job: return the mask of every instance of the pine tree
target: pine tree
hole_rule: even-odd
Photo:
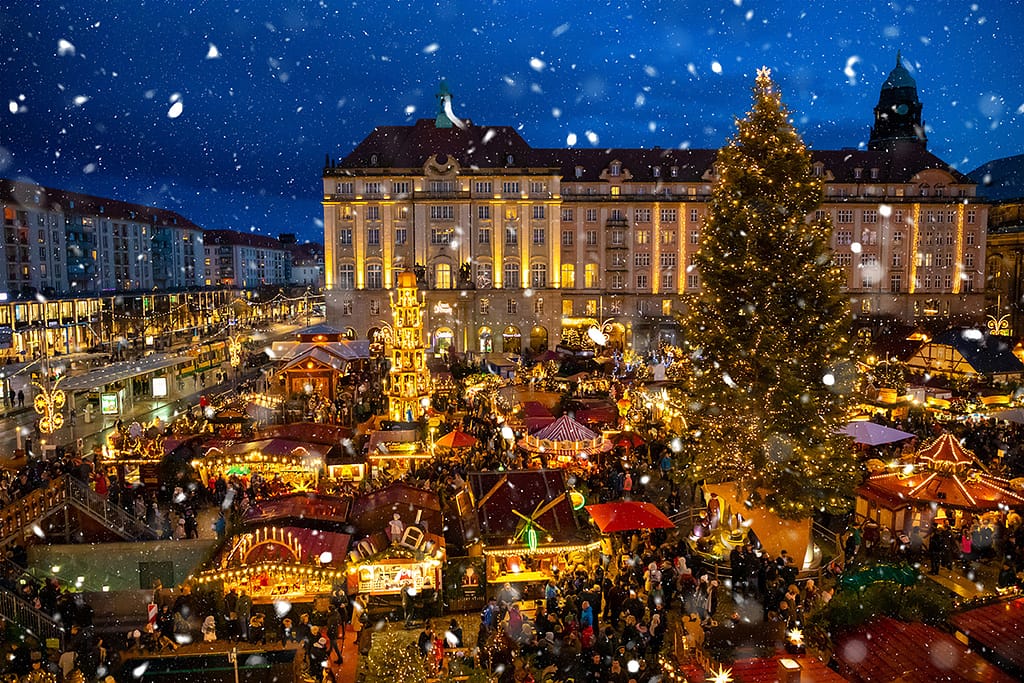
[[[716,168],[720,181],[714,186],[695,261],[702,279],[702,292],[693,299],[683,320],[684,334],[694,364],[689,386],[694,433],[692,476],[712,482],[735,481],[750,500],[761,502],[781,516],[802,518],[819,508],[834,512],[845,509],[861,474],[849,445],[834,434],[841,424],[854,373],[850,360],[848,302],[841,292],[842,272],[831,264],[829,221],[808,221],[824,195],[820,180],[812,175],[810,157],[766,68],[757,73],[752,111],[737,123],[738,133],[718,152]]]

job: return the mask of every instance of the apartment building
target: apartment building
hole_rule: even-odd
[[[279,240],[266,236],[227,230],[207,230],[204,235],[203,247],[205,276],[204,281],[207,286],[221,285],[242,289],[251,289],[265,285],[289,285],[288,274],[290,267],[290,252]]]

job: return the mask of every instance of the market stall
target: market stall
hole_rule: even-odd
[[[591,530],[579,526],[563,470],[500,471],[468,473],[468,483],[476,505],[465,511],[463,521],[468,537],[481,539],[485,566],[485,577],[488,595],[497,595],[507,585],[522,598],[541,597],[544,585],[548,580],[580,566],[592,569],[598,560],[600,543]]]
[[[342,565],[347,553],[350,538],[348,534],[294,526],[268,526],[259,526],[232,537],[206,570],[200,572],[197,577],[199,584],[220,582],[225,592],[234,589],[251,597],[254,604],[268,604],[283,600],[291,602],[311,602],[317,595],[329,595],[336,585],[344,583],[347,574]]]
[[[235,476],[246,478],[259,476],[276,491],[310,491],[316,489],[324,470],[326,448],[321,445],[276,438],[243,442],[209,448],[202,457],[191,462],[205,482],[223,475],[226,479]]]
[[[383,477],[389,479],[397,479],[404,475],[419,461],[429,460],[433,457],[428,447],[423,443],[416,429],[402,429],[398,430],[380,430],[372,432],[366,446],[366,460],[370,470],[370,476],[374,478]]]

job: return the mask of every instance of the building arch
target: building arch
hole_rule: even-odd
[[[537,354],[548,350],[549,346],[549,333],[545,326],[536,325],[530,330],[529,347],[531,353]]]
[[[441,326],[436,329],[432,335],[434,351],[436,355],[446,357],[451,351],[455,350],[455,333],[449,326]]]
[[[481,353],[490,353],[493,349],[493,334],[491,328],[487,326],[483,326],[478,329],[477,335],[478,339],[478,351]]]
[[[510,325],[504,329],[502,336],[502,349],[504,353],[509,353],[518,354],[522,353],[522,336],[518,327]]]

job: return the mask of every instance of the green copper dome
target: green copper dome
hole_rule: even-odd
[[[916,89],[916,82],[902,63],[900,54],[898,52],[897,59],[897,63],[895,67],[888,76],[882,87],[883,89],[912,88]]]

